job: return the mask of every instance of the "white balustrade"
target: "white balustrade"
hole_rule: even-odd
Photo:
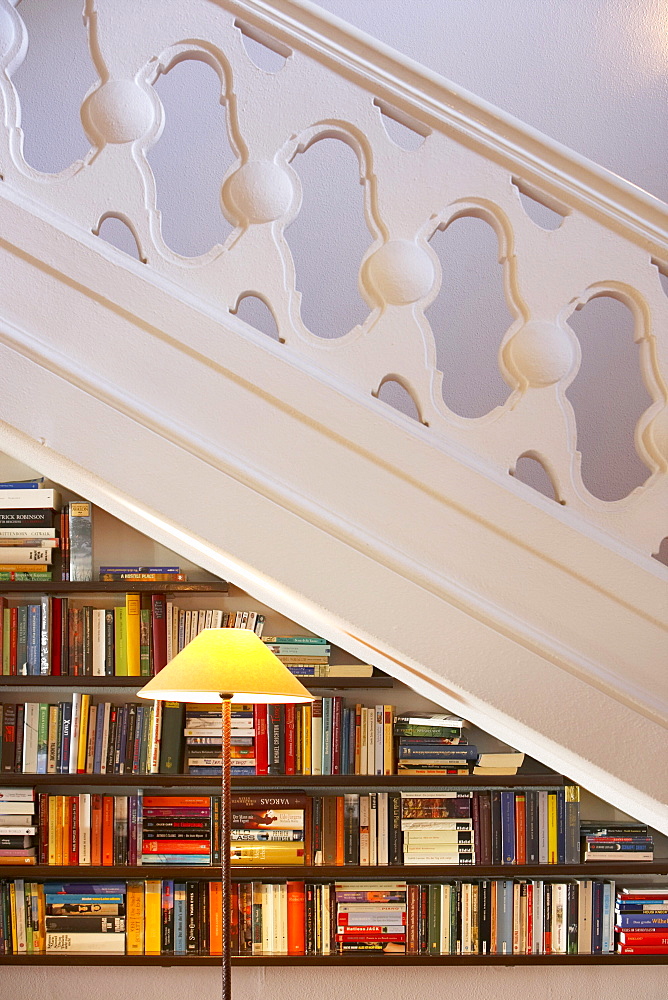
[[[250,293],[266,303],[275,319],[283,350],[329,372],[369,400],[389,377],[408,390],[429,433],[456,442],[506,474],[523,454],[538,458],[549,473],[558,500],[586,520],[649,556],[659,548],[661,512],[667,509],[668,417],[666,380],[668,300],[660,284],[658,265],[666,267],[666,207],[440,79],[380,50],[365,49],[358,37],[293,0],[262,2],[214,0],[86,0],[84,7],[91,56],[100,78],[82,102],[81,118],[92,147],[85,158],[53,176],[28,167],[23,156],[19,101],[11,76],[25,55],[27,39],[19,8],[0,0],[0,80],[4,117],[0,138],[0,169],[6,186],[75,224],[88,237],[110,216],[123,220],[135,235],[147,276],[167,279],[172,289],[224,313]],[[499,368],[510,389],[506,402],[481,418],[456,416],[443,402],[433,334],[424,312],[440,290],[440,263],[429,242],[434,233],[464,215],[487,220],[498,236],[509,309],[515,317],[499,348]],[[365,217],[372,241],[360,270],[359,285],[370,310],[364,323],[334,341],[317,337],[302,323],[294,263],[283,232],[300,208],[301,192],[294,161],[310,144],[328,136],[341,139],[356,152],[365,196]],[[204,59],[217,72],[236,164],[221,179],[221,209],[234,228],[226,243],[193,260],[174,254],[162,239],[154,178],[146,157],[162,131],[163,109],[153,84],[179,60]],[[614,296],[632,309],[643,377],[652,402],[636,426],[636,448],[649,473],[646,482],[623,500],[603,503],[583,486],[573,410],[564,393],[580,367],[580,348],[567,321],[575,309],[600,294]],[[243,46],[243,32],[288,57],[280,70],[272,75],[254,65]],[[552,232],[539,227],[524,211],[518,188],[560,212],[564,221]],[[425,140],[415,149],[399,148],[383,126],[383,111],[411,128]]]

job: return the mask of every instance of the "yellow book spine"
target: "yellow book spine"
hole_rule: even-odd
[[[127,923],[126,949],[128,955],[139,955],[144,954],[144,929],[145,925],[144,908],[144,882],[132,882],[127,883],[126,903]]]
[[[114,608],[114,641],[115,663],[115,672],[116,676],[128,676],[127,661],[127,641],[126,637],[127,621],[126,608],[124,606]]]
[[[556,793],[548,793],[548,864],[556,864],[558,859],[558,849],[557,814],[557,798]]]
[[[57,828],[57,796],[51,794],[48,799],[48,865],[56,865],[56,850]]]
[[[23,572],[38,573],[52,571],[53,568],[51,564],[41,563],[34,563],[15,564],[10,564],[4,563],[0,564],[0,571],[5,572]]]
[[[42,883],[34,884],[34,890],[36,891],[37,903],[38,932],[33,941],[35,951],[40,954],[44,954],[46,941],[45,934],[45,903],[44,888]]]
[[[145,884],[145,955],[160,955],[161,951],[162,887],[162,880],[147,880]]]
[[[18,954],[17,926],[16,903],[16,893],[15,884],[12,880],[10,884],[10,907],[12,931],[12,954]]]
[[[311,746],[312,736],[312,728],[311,724],[312,716],[312,709],[311,704],[303,704],[302,709],[302,773],[309,776],[311,772],[312,750]]]
[[[77,773],[82,774],[86,773],[87,752],[88,740],[88,727],[90,711],[90,694],[81,694],[81,708],[77,754]]]
[[[140,676],[141,672],[140,663],[140,620],[141,602],[139,593],[127,593],[126,598],[126,636],[127,658],[127,676]]]
[[[56,840],[55,865],[63,865],[63,845],[65,822],[65,796],[59,794],[56,798]]]

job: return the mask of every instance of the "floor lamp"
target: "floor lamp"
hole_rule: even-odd
[[[249,630],[228,628],[210,628],[201,632],[137,693],[141,697],[154,700],[206,703],[221,701],[222,739],[221,866],[222,874],[222,1000],[231,1000],[231,958],[230,954],[231,892],[230,866],[231,806],[230,754],[231,703],[303,703],[312,701],[313,697],[255,633]]]

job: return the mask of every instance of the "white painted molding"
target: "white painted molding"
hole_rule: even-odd
[[[586,525],[578,516],[495,472],[460,445],[435,440],[424,427],[385,413],[372,398],[356,398],[339,379],[317,376],[304,361],[230,317],[226,322],[164,290],[140,264],[112,264],[110,257],[5,199],[0,257],[4,279],[0,291],[0,447],[68,485],[199,564],[230,579],[292,618],[400,675],[411,685],[566,773],[603,798],[665,830],[668,761],[661,759],[667,720],[665,598],[658,586],[663,567]],[[646,766],[648,747],[655,751],[651,768]]]

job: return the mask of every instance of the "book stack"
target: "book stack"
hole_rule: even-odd
[[[141,864],[209,865],[220,863],[220,798],[216,796],[172,796],[144,795],[142,807]]]
[[[653,849],[653,841],[647,826],[633,822],[621,821],[581,821],[580,830],[584,861],[652,861],[654,856]]]
[[[335,884],[336,920],[336,932],[334,936],[337,952],[344,953],[359,951],[406,954],[407,884],[403,882],[340,882]]]
[[[476,759],[478,755],[477,748],[469,743],[462,735],[462,728],[465,724],[461,718],[445,716],[402,715],[395,718],[394,729],[396,741],[397,773],[416,774],[469,774],[468,762]]]
[[[267,636],[262,639],[268,646],[293,674],[301,676],[326,676],[329,662],[331,647],[326,639],[314,636]]]
[[[403,835],[403,856],[405,865],[451,865],[475,863],[474,835],[471,814],[472,793],[463,791],[426,792],[425,794],[401,791],[401,827]]]
[[[187,774],[205,776],[220,776],[222,765],[222,725],[220,704],[202,704],[195,703],[186,705],[185,727],[183,731],[185,738],[185,766]],[[253,704],[231,704],[231,738],[230,743],[231,765],[230,770],[232,775],[244,777],[256,774],[254,709]]]
[[[36,861],[36,840],[37,828],[35,824],[35,797],[34,788],[0,788],[0,865],[34,865]]]
[[[479,753],[473,771],[474,775],[485,776],[515,775],[523,763],[525,755],[521,752],[508,748],[502,751],[484,752]]]
[[[306,839],[305,820],[306,807],[311,803],[306,795],[289,793],[272,795],[238,793],[232,795],[232,825],[230,851],[232,864],[244,866],[263,865],[305,865],[305,843]]]
[[[46,953],[125,954],[126,946],[126,932],[125,910],[126,882],[108,884],[70,883],[44,883],[44,915]]]
[[[668,954],[668,887],[651,886],[647,887],[637,886],[622,889],[617,892],[615,911],[615,927],[617,943],[616,949],[618,954]]]
[[[57,510],[61,504],[60,494],[56,490],[40,488],[41,479],[22,482],[0,484],[0,581],[28,581],[45,582],[53,579],[53,552],[58,550],[59,541],[56,530],[58,522]]]

